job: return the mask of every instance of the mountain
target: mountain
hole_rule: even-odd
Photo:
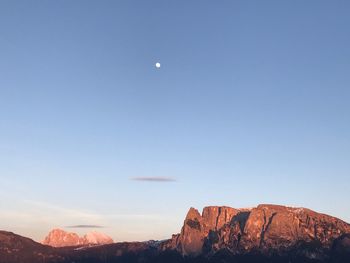
[[[52,263],[101,263],[105,262],[114,263],[223,263],[227,262],[248,263],[350,263],[350,225],[339,219],[304,208],[297,208],[265,204],[249,209],[238,209],[222,206],[212,206],[204,208],[202,213],[193,208],[189,209],[180,233],[173,235],[170,239],[161,241],[131,242],[117,243],[95,246],[88,246],[84,244],[101,244],[101,240],[108,240],[105,235],[96,233],[88,234],[81,238],[77,239],[77,235],[59,230],[52,231],[46,239],[46,243],[58,245],[65,241],[70,245],[80,243],[76,246],[58,247],[46,246],[9,232],[0,231],[0,263],[35,263],[39,262]]]
[[[76,246],[83,245],[83,240],[75,233],[66,232],[66,231],[59,229],[53,229],[53,230],[49,232],[49,233],[42,243],[42,244],[47,245],[54,247]]]
[[[11,232],[4,231],[0,231],[0,263],[24,263],[45,262],[46,258],[49,262],[59,262],[64,259],[60,254],[52,248],[38,243],[28,238],[23,237],[15,234]]]
[[[80,246],[101,245],[109,244],[113,243],[113,239],[106,235],[101,233],[95,232],[91,232],[82,237],[75,233],[67,232],[61,229],[53,229],[44,240],[41,244],[48,245],[54,247]]]
[[[268,256],[274,254],[282,255],[290,253],[301,245],[316,247],[315,250],[308,250],[304,253],[310,253],[309,257],[316,258],[324,258],[335,240],[345,234],[350,233],[350,225],[339,219],[303,208],[296,208],[274,205],[260,205],[255,208],[249,209],[236,209],[228,207],[205,207],[201,215],[196,209],[191,208],[188,213],[185,220],[180,234],[176,235],[169,241],[164,244],[164,249],[172,249],[177,251],[186,256],[195,256],[204,254],[212,255],[219,251],[224,249],[235,255],[239,255],[258,252]]]
[[[83,240],[84,244],[91,245],[99,245],[110,244],[114,243],[113,239],[105,234],[94,231],[87,234],[83,237]]]

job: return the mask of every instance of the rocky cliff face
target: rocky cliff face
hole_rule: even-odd
[[[205,240],[214,232],[218,231],[237,214],[239,210],[233,208],[227,207],[216,207],[212,206],[204,208],[202,215],[196,209],[192,208],[189,211],[187,215],[180,235],[173,237],[171,242],[176,244],[175,247],[185,255],[197,255],[201,253]]]
[[[48,245],[54,247],[80,246],[99,245],[109,244],[113,243],[113,239],[108,236],[107,235],[96,232],[92,232],[85,235],[85,236],[81,237],[75,233],[66,232],[66,231],[59,229],[53,229],[44,240],[41,244]]]
[[[48,245],[54,247],[74,246],[78,246],[83,244],[83,240],[75,233],[66,232],[66,231],[59,229],[53,229],[44,240],[41,244]]]
[[[184,255],[188,255],[195,256],[201,254],[213,254],[218,251],[224,249],[233,254],[241,254],[255,252],[266,254],[281,253],[287,252],[303,244],[315,244],[325,250],[330,249],[334,240],[347,233],[350,233],[350,225],[336,218],[315,212],[311,210],[303,208],[295,208],[273,205],[261,205],[252,209],[236,209],[228,207],[205,207],[201,215],[196,209],[192,208],[188,212],[181,231],[180,235],[174,235],[172,239],[163,244],[163,249],[175,249]]]

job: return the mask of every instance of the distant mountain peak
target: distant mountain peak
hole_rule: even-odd
[[[89,233],[82,237],[75,233],[65,231],[61,229],[56,228],[49,232],[48,236],[44,240],[41,244],[48,245],[54,247],[80,246],[99,245],[109,244],[113,243],[113,239],[107,235],[94,231]]]
[[[90,245],[93,244],[99,245],[106,244],[110,244],[114,242],[112,238],[105,234],[97,232],[98,231],[93,231],[91,232],[86,234],[83,238],[85,243]]]

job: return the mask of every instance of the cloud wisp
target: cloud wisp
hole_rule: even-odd
[[[74,225],[66,226],[66,228],[105,228],[105,226],[99,225],[87,225],[81,224],[83,225]]]
[[[152,182],[164,182],[162,183],[169,182],[175,182],[176,180],[177,179],[170,177],[161,176],[157,177],[134,177],[130,179],[134,181]]]

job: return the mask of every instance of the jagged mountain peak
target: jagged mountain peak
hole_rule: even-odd
[[[94,231],[87,233],[84,237],[84,242],[87,244],[96,244],[100,245],[105,244],[109,244],[113,243],[113,239],[107,235],[102,233],[100,233],[96,231]]]
[[[81,237],[76,233],[68,232],[58,228],[56,228],[49,232],[49,233],[42,243],[42,244],[47,245],[54,247],[80,246],[99,245],[109,244],[113,243],[113,239],[107,235],[94,231],[91,232]]]
[[[176,249],[184,255],[198,255],[206,251],[214,252],[223,249],[227,249],[234,253],[241,253],[245,251],[255,251],[253,250],[265,251],[278,250],[284,247],[292,247],[296,245],[300,242],[319,242],[324,248],[329,248],[334,240],[343,234],[350,232],[350,225],[339,219],[304,208],[298,207],[292,207],[270,204],[261,204],[256,207],[248,209],[237,209],[225,206],[213,206],[205,207],[201,215],[195,208],[191,208],[188,213],[184,222],[181,232],[178,236],[174,236],[171,242]]]

